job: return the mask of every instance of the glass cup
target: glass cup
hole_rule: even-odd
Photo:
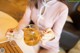
[[[22,29],[24,30],[24,41],[27,45],[32,46],[36,45],[37,44],[38,44],[41,39],[41,34],[38,27],[36,25],[32,24],[28,25],[26,28]]]

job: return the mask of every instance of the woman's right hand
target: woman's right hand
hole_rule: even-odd
[[[7,30],[6,35],[7,38],[11,38],[14,39],[12,38],[19,39],[23,38],[24,33],[23,30],[21,30],[16,27],[17,28],[12,28]]]
[[[12,28],[8,29],[5,35],[8,36],[9,35],[13,35],[13,33],[18,32],[18,28],[16,27],[14,28]]]
[[[13,39],[13,37],[14,33],[13,35],[14,30],[15,29],[11,28],[9,29],[8,29],[5,35],[8,41],[14,40]]]

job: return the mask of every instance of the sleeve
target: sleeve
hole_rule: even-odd
[[[66,21],[68,14],[68,8],[67,8],[61,12],[59,16],[59,17],[54,24],[52,29],[54,33],[55,37],[55,39],[51,41],[48,42],[44,45],[41,44],[41,47],[43,47],[49,50],[50,51],[54,51],[54,53],[58,53],[59,49],[59,43],[60,35],[62,31],[64,25]]]
[[[53,31],[54,33],[57,38],[57,41],[59,41],[62,30],[67,19],[68,15],[68,8],[64,9],[66,10],[63,10],[59,17],[59,20],[58,18],[54,24],[53,29]]]
[[[29,7],[27,7],[25,13],[23,17],[20,21],[18,27],[19,29],[23,29],[25,27],[29,24],[30,20],[31,11]]]

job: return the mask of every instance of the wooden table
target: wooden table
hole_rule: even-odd
[[[13,28],[17,26],[18,24],[18,22],[14,19],[12,19],[14,18],[9,15],[1,11],[0,12],[0,43],[1,45],[5,45],[4,42],[5,44],[5,42],[7,39],[5,35],[6,31],[10,28]],[[22,52],[20,53],[35,53],[34,47],[33,46],[29,46],[25,44],[24,39],[24,38],[20,39],[16,39],[14,40],[15,42],[19,47],[17,48],[20,48],[19,51],[21,48]],[[11,53],[13,53],[13,52],[9,52]],[[9,44],[8,42],[7,44]],[[7,47],[6,49],[8,49]],[[8,53],[8,52],[10,51],[6,52]],[[2,47],[3,46],[1,46],[1,47]],[[15,51],[16,51],[16,50],[15,49]],[[3,43],[3,44],[2,44],[2,43]]]
[[[15,41],[9,42],[10,41],[3,43],[0,44],[0,49],[3,48],[4,48],[4,53],[23,53],[19,46],[17,45]],[[10,44],[13,43],[14,43],[14,45]]]

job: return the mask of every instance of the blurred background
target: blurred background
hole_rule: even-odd
[[[80,2],[70,2],[67,0],[60,0],[67,5],[69,9],[69,12],[68,17],[63,30],[61,36],[60,43],[60,47],[64,49],[65,51],[63,52],[70,53],[80,53]],[[2,11],[8,14],[18,21],[22,18],[24,13],[25,13],[25,10],[27,6],[27,0],[0,0],[0,11]]]
[[[13,17],[17,20],[19,21],[22,17],[25,11],[27,3],[27,0],[0,0],[0,11],[2,11],[6,13],[7,13]]]

